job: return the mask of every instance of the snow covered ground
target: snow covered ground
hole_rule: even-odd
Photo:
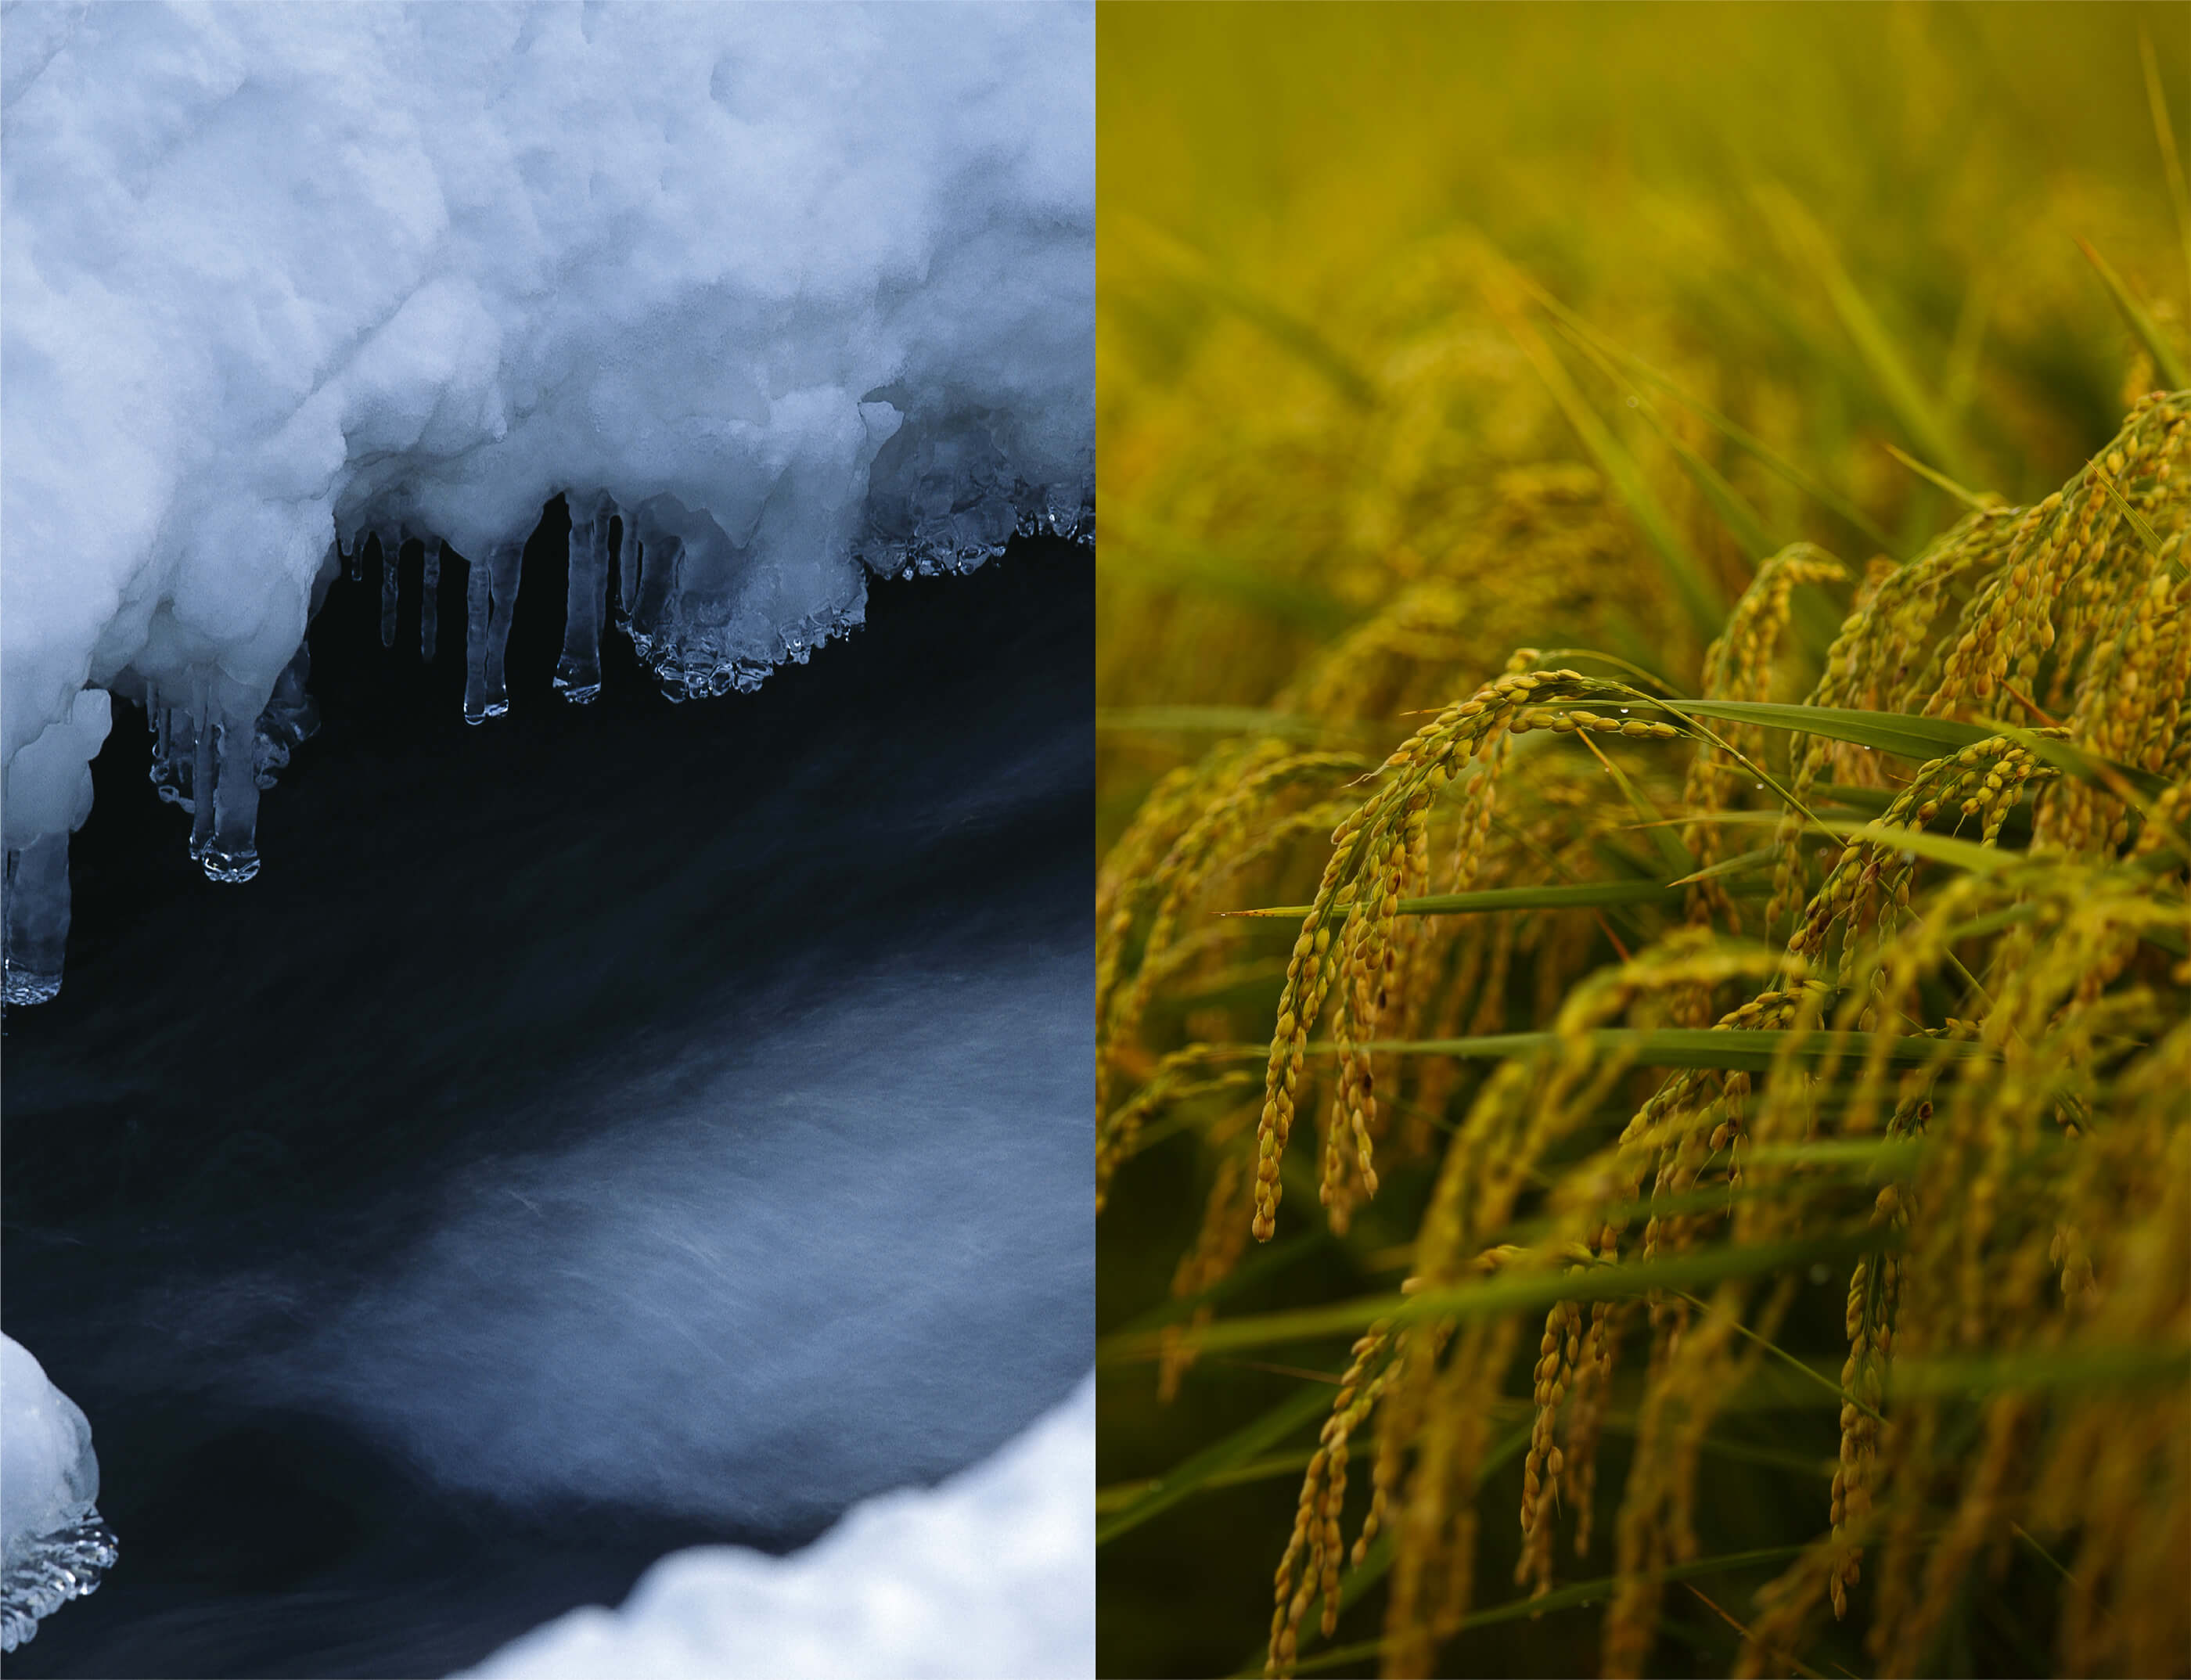
[[[644,1675],[650,1680],[719,1680],[725,1675],[768,1675],[775,1680],[837,1680],[848,1676],[932,1680],[1059,1680],[1094,1671],[1095,1387],[1090,1376],[1069,1401],[990,1460],[931,1490],[909,1490],[866,1502],[809,1549],[783,1558],[730,1548],[698,1548],[667,1557],[646,1575],[621,1610],[578,1609],[508,1647],[470,1673],[487,1680],[593,1680],[606,1674]]]
[[[0,471],[0,806],[8,857],[10,998],[51,996],[67,921],[65,834],[83,821],[111,693],[147,705],[160,726],[162,793],[192,816],[192,849],[215,880],[245,880],[257,869],[256,808],[293,734],[293,697],[277,694],[342,540],[357,562],[372,532],[390,601],[440,567],[466,567],[467,717],[498,714],[520,548],[543,501],[568,492],[574,514],[564,693],[592,692],[603,623],[619,617],[665,689],[698,695],[744,687],[862,618],[868,572],[979,564],[1018,529],[1080,530],[1093,504],[1093,14],[1086,5],[72,5],[19,0],[0,14],[6,459]]]

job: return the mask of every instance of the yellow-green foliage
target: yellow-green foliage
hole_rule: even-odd
[[[1267,1663],[1423,1673],[1540,1669],[1916,1673],[2040,1662],[2072,1672],[2191,1672],[2191,393],[2155,388],[2182,368],[2191,231],[2165,109],[2182,122],[2191,29],[2180,14],[2087,9],[1113,9],[1101,31],[1100,440],[1105,527],[1099,601],[1098,1187],[1106,1325],[1104,1396],[1105,1466],[1175,1475],[1109,1489],[1099,1576],[1106,1671],[1191,1671],[1241,1633],[1215,1546],[1278,1561]],[[1255,1459],[1313,1421],[1299,1406],[1213,1446],[1248,1366],[1328,1384],[1313,1449]],[[1222,1488],[1300,1472],[1292,1524]],[[1159,1524],[1196,1525],[1195,1563],[1162,1548]],[[1172,1307],[1130,1298],[1168,1273]]]

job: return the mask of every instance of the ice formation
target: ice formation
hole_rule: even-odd
[[[70,1599],[92,1592],[118,1553],[94,1505],[99,1491],[99,1470],[88,1424],[80,1409],[49,1381],[37,1359],[12,1339],[0,1334],[0,1552],[4,1552],[4,1573],[0,1573],[0,1650],[11,1651],[34,1637],[39,1620]]]
[[[469,720],[507,709],[504,663],[523,544],[543,503],[565,493],[573,516],[566,641],[555,686],[574,703],[597,692],[601,630],[614,620],[674,697],[740,690],[862,618],[867,575],[978,565],[1017,531],[1093,528],[1093,10],[1085,5],[748,6],[545,4],[88,7],[23,2],[0,12],[0,800],[5,817],[7,999],[37,1002],[57,990],[67,914],[66,834],[83,821],[111,693],[146,708],[161,794],[191,815],[191,849],[216,880],[253,874],[258,797],[313,723],[302,661],[304,629],[341,562],[376,561],[387,641],[405,595],[454,565],[465,568],[464,624],[419,624],[422,652],[463,641]]]
[[[739,1673],[817,1680],[857,1674],[875,1680],[1047,1680],[1094,1672],[1095,1406],[1092,1375],[1068,1401],[989,1461],[931,1490],[908,1490],[865,1502],[809,1549],[783,1558],[727,1547],[701,1547],[666,1557],[646,1573],[619,1613],[593,1607],[573,1611],[512,1643],[472,1672],[486,1680],[590,1680],[606,1674],[647,1675],[651,1680],[709,1680]]]

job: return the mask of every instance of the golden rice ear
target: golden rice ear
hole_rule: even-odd
[[[2107,233],[2113,288],[2054,234],[1988,225],[1989,263],[1956,264],[1956,236],[1849,218],[1817,183],[1740,203],[1741,231],[1682,242],[1713,206],[1662,202],[1657,229],[1696,265],[1682,288],[1602,256],[1603,229],[1525,246],[1507,221],[1320,259],[1307,222],[1272,213],[1293,268],[1249,276],[1361,376],[1359,401],[1242,307],[1208,301],[1199,347],[1121,400],[1128,478],[1169,548],[1163,584],[1117,573],[1125,613],[1105,669],[1147,734],[1104,741],[1135,777],[1199,755],[1194,790],[1141,874],[1204,824],[1120,939],[1112,1053],[1135,1082],[1197,1040],[1260,1063],[1252,1167],[1237,1109],[1167,1085],[1141,1131],[1239,1161],[1233,1269],[1165,1325],[1118,1331],[1106,1357],[1158,1362],[1184,1403],[1293,1371],[1323,1432],[1255,1449],[1269,1477],[1300,1475],[1289,1535],[1208,1502],[1198,1520],[1282,1556],[1262,1656],[1271,1671],[1352,1663],[1393,1674],[1486,1671],[1578,1623],[1604,1671],[1932,1671],[1953,1659],[2115,1672],[2179,1667],[2191,1643],[2191,1455],[2183,1348],[2191,1301],[2191,600],[2190,390],[2139,394],[2116,425],[2086,420],[2092,395],[2182,356],[2171,228]],[[1364,764],[1257,803],[1248,732],[1290,755],[1361,749]],[[1157,1239],[1187,1280],[1211,1252],[1216,1197]],[[1241,707],[1231,744],[1169,743],[1188,699]],[[2037,379],[2024,364],[2043,320],[2066,374]]]

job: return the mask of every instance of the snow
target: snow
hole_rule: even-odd
[[[783,1558],[723,1546],[675,1552],[648,1570],[620,1611],[579,1609],[518,1640],[470,1672],[488,1680],[589,1680],[606,1674],[646,1675],[650,1680],[717,1680],[724,1675],[768,1675],[780,1680],[958,1677],[961,1680],[1039,1680],[1094,1672],[1095,1390],[1091,1375],[1069,1400],[987,1461],[930,1490],[904,1490],[862,1504],[811,1548]]]
[[[12,1339],[0,1334],[0,1552],[4,1552],[4,1571],[0,1571],[0,1649],[12,1650],[34,1636],[38,1620],[70,1598],[91,1592],[116,1555],[111,1535],[105,1534],[94,1506],[99,1490],[99,1472],[88,1423],[81,1409],[50,1382],[37,1358]]]
[[[22,0],[0,19],[0,291],[7,450],[0,471],[0,793],[11,854],[81,823],[99,730],[78,697],[106,690],[182,717],[217,812],[198,814],[193,847],[216,880],[248,880],[264,751],[252,734],[329,575],[333,541],[471,567],[467,715],[480,721],[507,707],[499,670],[521,545],[545,501],[569,493],[584,594],[600,600],[615,531],[621,612],[663,686],[679,696],[740,689],[862,618],[868,572],[978,565],[1017,529],[1085,530],[1093,494],[1093,9],[1086,5],[49,5]],[[590,696],[584,646],[566,649],[566,699]]]

